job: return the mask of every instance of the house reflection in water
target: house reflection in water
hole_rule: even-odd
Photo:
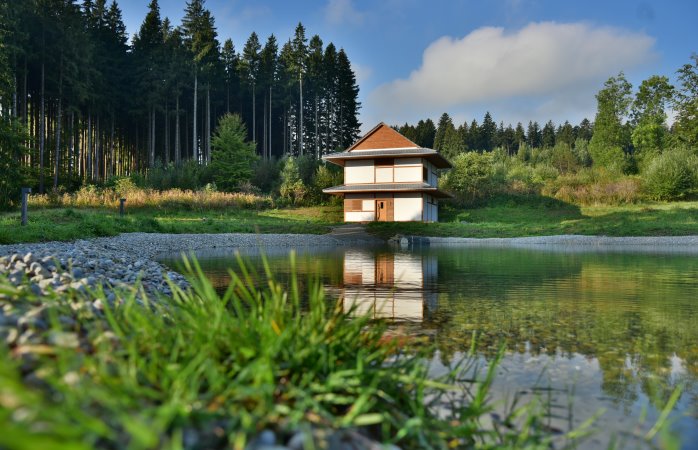
[[[404,321],[421,321],[428,318],[436,309],[438,298],[436,288],[438,269],[437,259],[434,255],[406,253],[375,253],[358,249],[346,250],[344,257],[342,300],[345,311],[355,305],[355,314],[372,314],[374,318],[383,318]]]

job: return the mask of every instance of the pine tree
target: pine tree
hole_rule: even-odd
[[[434,143],[436,128],[434,122],[429,118],[423,121],[421,119],[416,128],[417,137],[415,142],[419,145],[425,148],[434,148]]]
[[[530,147],[535,148],[540,148],[542,145],[542,138],[541,134],[540,127],[537,121],[529,121],[527,132],[527,142]]]
[[[515,131],[515,145],[517,150],[521,145],[526,143],[526,135],[523,126],[520,121],[519,123],[518,121]]]
[[[447,113],[443,113],[440,118],[436,130],[434,140],[434,149],[438,151],[443,151],[444,145],[448,131],[449,130],[454,128],[453,122],[451,118]]]
[[[480,128],[480,146],[479,148],[486,151],[490,151],[494,148],[497,129],[497,125],[493,120],[489,112],[486,112],[484,117],[482,126]]]
[[[543,128],[541,135],[541,143],[544,148],[554,148],[556,140],[555,131],[555,126],[551,119],[546,124]]]
[[[348,58],[344,50],[341,48],[337,55],[337,82],[338,98],[339,148],[342,149],[351,145],[359,136],[360,124],[358,121],[358,111],[360,107],[358,100],[359,88]]]
[[[299,22],[295,30],[295,34],[292,43],[292,48],[293,56],[291,68],[298,82],[299,89],[298,112],[298,153],[301,157],[304,153],[304,144],[303,139],[305,132],[303,120],[305,106],[303,96],[303,77],[306,70],[308,53],[307,46],[307,39],[305,35],[305,27]]]
[[[257,35],[254,31],[248,39],[243,49],[242,57],[239,62],[239,68],[242,80],[247,85],[250,92],[251,105],[252,105],[250,118],[252,123],[251,138],[253,143],[257,148],[256,127],[256,85],[258,80],[260,69],[260,55],[261,45]]]
[[[273,109],[272,94],[278,78],[278,45],[275,37],[272,33],[267,40],[264,47],[260,53],[260,68],[259,72],[260,84],[263,94],[264,113],[263,128],[263,149],[262,153],[265,158],[271,158],[272,121],[270,117]]]

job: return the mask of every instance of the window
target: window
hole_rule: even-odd
[[[425,166],[423,166],[423,181],[428,182],[429,175],[429,171],[427,167]]]
[[[378,166],[393,166],[394,164],[394,159],[392,158],[386,158],[384,159],[379,159],[375,160],[375,165]]]
[[[363,211],[363,201],[360,199],[346,199],[345,202],[345,211]]]

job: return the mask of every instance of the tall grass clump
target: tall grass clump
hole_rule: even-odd
[[[100,208],[119,205],[119,198],[126,197],[128,208],[144,208],[159,209],[180,208],[186,210],[210,210],[234,208],[243,209],[264,209],[273,207],[274,202],[270,196],[239,192],[232,193],[226,192],[219,192],[213,189],[192,190],[170,189],[161,191],[150,189],[139,188],[127,178],[115,182],[114,188],[101,188],[89,185],[83,187],[74,193],[35,195],[30,195],[29,204],[34,207]]]
[[[257,278],[243,267],[220,296],[195,262],[185,262],[191,287],[183,289],[173,285],[172,298],[149,298],[139,287],[120,292],[114,302],[97,311],[89,300],[105,296],[99,287],[88,297],[72,291],[40,297],[24,286],[14,287],[0,274],[0,300],[7,315],[21,309],[35,319],[50,324],[46,329],[30,329],[29,336],[4,338],[0,350],[0,448],[244,448],[263,430],[273,430],[282,442],[299,430],[346,430],[406,448],[496,447],[547,448],[551,442],[540,406],[518,407],[495,426],[484,427],[480,421],[492,410],[486,399],[495,369],[466,388],[456,388],[456,371],[439,380],[428,379],[424,355],[385,337],[385,324],[372,322],[367,316],[352,317],[356,311],[344,311],[325,297],[319,283],[311,281],[303,292],[294,276],[286,288],[274,281],[268,266],[266,287],[255,288]],[[473,367],[465,368],[472,377]]]
[[[631,204],[643,200],[645,197],[642,191],[640,177],[625,175],[596,168],[584,168],[575,173],[563,174],[556,178],[548,181],[542,188],[542,194],[567,202],[579,205],[612,205]]]

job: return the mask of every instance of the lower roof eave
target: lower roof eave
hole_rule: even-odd
[[[333,195],[357,194],[368,193],[374,194],[385,193],[408,193],[412,192],[419,193],[427,193],[435,197],[444,198],[453,198],[453,195],[447,192],[434,188],[421,188],[399,189],[353,189],[349,190],[345,189],[339,190],[335,188],[323,189],[323,193]]]

